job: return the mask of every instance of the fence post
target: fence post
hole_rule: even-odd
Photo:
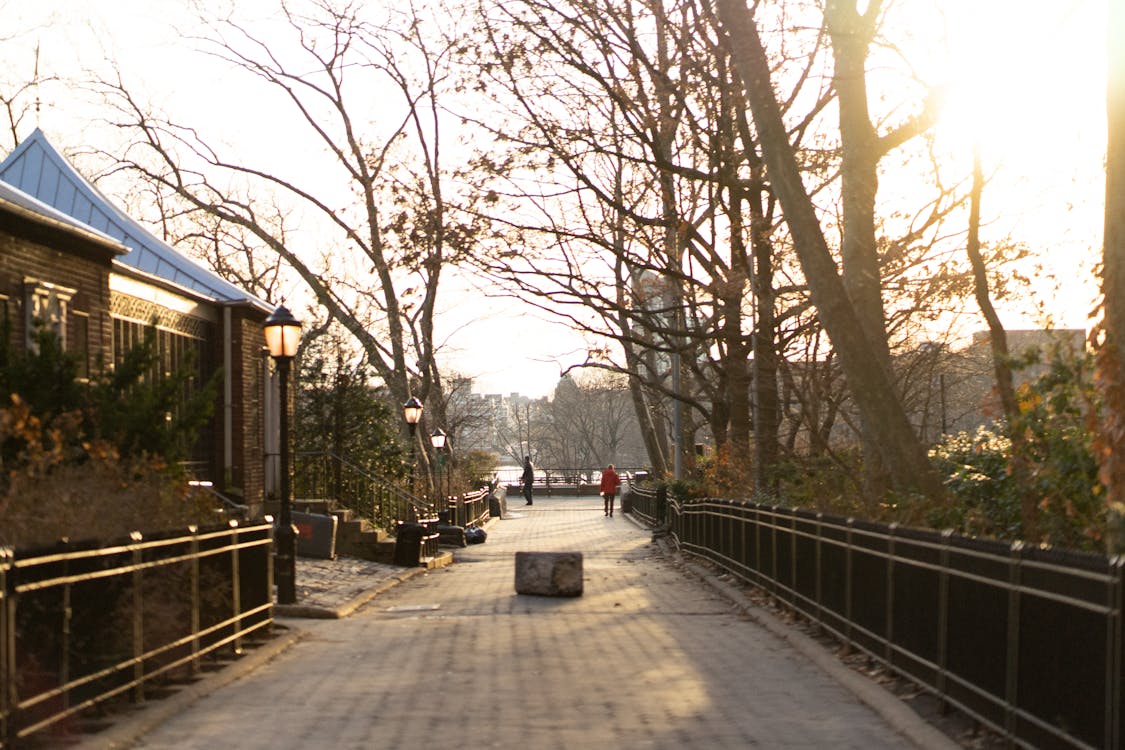
[[[745,503],[742,508],[741,513],[741,520],[739,528],[739,548],[738,559],[744,570],[749,569],[749,563],[747,545],[747,529],[753,517],[754,510],[751,503]]]
[[[272,618],[275,614],[272,608],[275,600],[274,593],[275,573],[273,555],[267,553],[267,579],[266,583],[267,591],[267,599],[271,604],[270,617]],[[273,516],[265,515],[262,520],[269,525],[268,530],[268,534],[270,541],[270,548],[272,549],[275,543],[275,528]]]
[[[797,593],[798,589],[797,572],[797,514],[796,509],[792,509],[790,517],[791,522],[790,528],[790,605],[794,615],[798,611],[797,606]]]
[[[1016,541],[1010,546],[1009,565],[1008,614],[1006,646],[1007,652],[1005,675],[1005,732],[1008,737],[1014,737],[1015,729],[1015,707],[1017,699],[1019,667],[1019,640],[1020,598],[1019,587],[1021,583],[1024,542]]]
[[[13,555],[12,549],[8,547],[0,547],[0,743],[5,748],[10,747],[11,700],[15,690],[15,615],[10,572]]]
[[[71,671],[72,613],[72,584],[68,582],[63,585],[61,614],[62,618],[60,637],[61,647],[59,675],[59,685],[66,686],[70,683]],[[63,708],[70,708],[70,691],[68,687],[61,695]],[[63,559],[63,571],[64,577],[69,577],[70,571],[70,557]],[[64,540],[62,544],[68,546],[69,542]]]
[[[948,714],[949,705],[946,699],[947,691],[948,632],[949,628],[949,581],[950,545],[953,534],[953,529],[945,529],[941,534],[942,542],[940,554],[938,602],[938,614],[937,673],[935,682],[940,703],[939,714],[944,715]]]
[[[192,638],[191,647],[192,658],[191,663],[191,673],[196,674],[201,672],[200,654],[201,650],[200,632],[201,614],[200,567],[199,562],[200,548],[198,534],[200,528],[196,525],[188,525],[188,531],[191,536],[190,543],[191,610],[190,615],[191,621],[190,625]],[[268,556],[272,562],[272,554]]]
[[[770,507],[770,520],[771,552],[769,578],[770,583],[771,599],[776,603],[778,599],[779,576],[778,567],[778,530],[779,520],[778,515],[780,506],[774,505]]]
[[[823,520],[824,512],[817,511],[816,516],[815,558],[815,596],[816,618],[816,627],[818,635],[823,632],[823,607],[822,603],[823,591],[823,562],[822,558]]]
[[[241,634],[243,627],[242,618],[241,595],[242,581],[241,570],[240,529],[237,519],[228,521],[231,531],[230,537],[231,553],[232,620],[234,627],[233,653],[240,656],[242,652],[242,639]]]
[[[754,523],[754,561],[755,571],[758,577],[758,582],[760,586],[763,575],[761,548],[761,533],[763,505],[759,503],[755,504]]]
[[[850,654],[852,647],[853,603],[853,541],[854,517],[848,517],[846,522],[845,571],[845,649]]]
[[[133,695],[134,702],[140,703],[144,701],[144,663],[142,658],[144,653],[143,610],[143,577],[141,566],[143,559],[141,544],[143,537],[139,530],[130,533],[132,543],[133,633],[134,682]]]
[[[884,660],[888,665],[892,665],[894,628],[894,580],[896,553],[896,533],[899,526],[895,521],[888,526],[888,540],[886,584],[886,602],[884,644]]]
[[[1122,742],[1122,725],[1125,720],[1122,715],[1123,683],[1125,676],[1125,655],[1121,652],[1125,646],[1123,635],[1123,608],[1125,604],[1125,556],[1117,555],[1110,562],[1110,579],[1108,600],[1110,607],[1110,614],[1107,626],[1108,650],[1105,699],[1106,703],[1106,748],[1119,748]]]

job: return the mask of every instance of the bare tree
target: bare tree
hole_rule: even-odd
[[[527,0],[491,7],[484,24],[492,46],[477,54],[483,77],[514,110],[497,139],[511,156],[498,162],[507,170],[513,162],[540,177],[533,185],[507,180],[498,218],[508,223],[520,251],[491,257],[489,269],[534,304],[599,337],[610,337],[616,345],[593,351],[585,366],[627,372],[636,410],[654,467],[663,472],[672,463],[668,443],[680,446],[680,458],[691,460],[692,425],[705,425],[718,444],[731,442],[733,460],[750,463],[751,422],[748,301],[751,292],[760,307],[755,314],[754,391],[763,407],[757,411],[759,458],[770,464],[776,455],[776,350],[772,254],[777,221],[747,115],[738,104],[736,77],[707,19],[694,3],[546,3]]]
[[[279,14],[290,32],[285,46],[274,35],[269,42],[232,16],[206,19],[205,32],[195,38],[203,50],[288,103],[293,121],[304,126],[303,152],[325,154],[321,172],[291,178],[282,164],[257,165],[223,155],[188,124],[155,115],[135,100],[121,74],[100,84],[119,115],[117,122],[134,143],[114,167],[141,176],[170,202],[174,198],[192,228],[179,234],[206,244],[215,263],[256,286],[271,285],[279,263],[301,281],[316,302],[360,344],[367,361],[400,404],[411,394],[436,407],[426,413],[442,423],[442,380],[435,361],[434,314],[442,271],[468,251],[478,230],[470,216],[453,212],[447,194],[450,177],[443,150],[445,126],[440,101],[452,87],[448,71],[450,44],[427,36],[427,20],[413,6],[392,9],[382,21],[367,20],[367,7],[324,0],[279,1]],[[268,133],[269,121],[242,125]],[[369,102],[377,91],[380,105],[373,114]]]
[[[849,383],[850,392],[886,468],[892,487],[904,490],[918,490],[935,497],[942,495],[941,483],[929,463],[924,448],[908,420],[879,348],[886,346],[886,337],[875,343],[849,294],[828,246],[815,209],[801,178],[801,171],[782,118],[767,55],[755,21],[746,5],[739,0],[717,0],[716,6],[745,88],[746,103],[753,116],[770,178],[785,215],[802,268],[821,321],[831,339]]]

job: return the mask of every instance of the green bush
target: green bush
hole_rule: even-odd
[[[80,539],[118,537],[135,530],[160,530],[216,520],[212,499],[188,487],[179,464],[210,417],[218,374],[208,383],[196,388],[190,363],[177,373],[159,372],[155,328],[150,328],[143,342],[129,351],[113,372],[102,371],[86,385],[77,380],[76,362],[52,333],[40,331],[36,347],[24,354],[11,350],[8,336],[0,337],[0,470],[0,542],[14,546],[46,545],[62,538]]]
[[[948,506],[929,509],[927,521],[934,526],[952,528],[960,533],[1028,541],[1032,543],[1101,551],[1104,547],[1105,513],[1089,425],[1099,408],[1092,382],[1092,362],[1089,356],[1051,353],[1044,374],[1018,388],[1019,415],[1011,427],[1002,422],[971,435],[963,433],[950,436],[931,451],[931,458],[944,475],[953,500]],[[1020,510],[1023,499],[1031,499],[1036,509],[1034,533],[1023,527]]]

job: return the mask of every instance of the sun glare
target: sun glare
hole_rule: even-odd
[[[946,19],[947,94],[937,132],[939,143],[951,152],[968,155],[976,144],[989,162],[1002,165],[1032,159],[1071,159],[1076,151],[1104,147],[1105,60],[1104,0],[1011,3],[1003,0],[960,0],[948,3]]]

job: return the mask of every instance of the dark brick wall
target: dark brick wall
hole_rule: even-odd
[[[233,475],[243,490],[244,503],[249,504],[254,515],[260,513],[264,500],[264,467],[265,455],[263,413],[265,390],[263,374],[263,351],[265,344],[262,325],[266,314],[248,307],[232,308],[232,360],[233,390],[232,407],[233,439]]]
[[[77,290],[69,304],[67,340],[75,342],[75,321],[82,313],[86,317],[89,360],[92,369],[100,354],[105,363],[112,362],[113,321],[111,317],[109,281],[112,268],[112,251],[77,240],[71,245],[65,232],[50,233],[34,227],[34,231],[0,213],[0,317],[6,312],[13,325],[15,347],[24,349],[25,279],[32,278]],[[225,473],[225,399],[220,387],[211,434],[211,447],[208,456],[215,488],[250,506],[254,515],[260,514],[264,499],[263,351],[265,344],[262,328],[266,313],[248,306],[231,307],[231,384],[232,455],[230,471]],[[215,367],[223,367],[226,348],[223,341],[224,329],[220,307],[217,323],[210,327],[211,340],[205,349]]]

